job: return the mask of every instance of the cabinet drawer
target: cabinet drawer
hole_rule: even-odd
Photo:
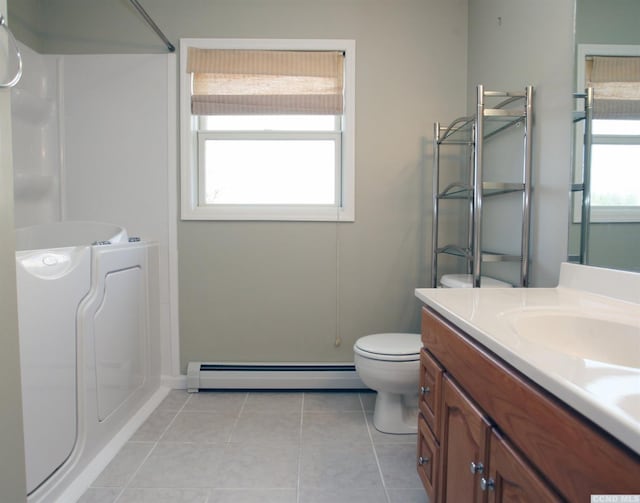
[[[440,415],[440,405],[442,385],[442,369],[438,363],[433,359],[425,349],[422,349],[420,356],[420,383],[419,408],[423,415],[427,423],[434,433],[435,437],[439,439],[440,433],[439,417]]]
[[[438,485],[439,447],[424,417],[420,414],[418,420],[418,438],[417,461],[417,472],[427,493],[430,502],[437,502],[435,492]]]

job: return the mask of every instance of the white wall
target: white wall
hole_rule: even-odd
[[[11,91],[14,164],[14,172],[15,226],[20,227],[60,220],[60,159],[61,161],[58,92],[58,57],[39,54],[23,44],[19,44],[23,60],[23,75],[20,81]]]
[[[175,140],[175,89],[173,85],[175,73],[175,57],[171,55],[68,55],[62,57],[63,74],[62,119],[65,133],[63,141],[64,161],[63,178],[64,196],[62,212],[65,220],[92,220],[109,222],[124,226],[131,235],[160,244],[160,284],[162,359],[162,373],[172,375],[172,358],[177,361],[171,341],[172,328],[176,322],[171,303],[170,263],[175,259],[175,243],[171,243],[174,213],[170,213],[170,200],[175,204],[175,161]]]

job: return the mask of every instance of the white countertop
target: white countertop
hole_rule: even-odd
[[[442,289],[415,289],[416,296],[422,301],[539,385],[600,426],[640,455],[640,366],[627,366],[615,365],[566,351],[556,351],[530,337],[525,338],[518,334],[509,318],[514,313],[553,309],[576,313],[605,313],[608,319],[622,318],[633,332],[633,350],[640,356],[640,274],[614,271],[610,278],[602,277],[606,270],[563,263],[559,287],[554,288]],[[621,292],[616,299],[607,295],[613,291]],[[594,281],[584,281],[583,274],[590,275]],[[635,346],[635,327],[638,327],[638,344]],[[634,353],[630,360],[637,361]]]

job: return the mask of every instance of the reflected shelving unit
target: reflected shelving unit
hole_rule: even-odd
[[[445,127],[437,121],[434,126],[434,141],[432,255],[432,287],[438,287],[439,256],[446,255],[457,257],[463,260],[468,274],[472,275],[472,287],[481,287],[482,264],[488,262],[519,262],[519,286],[528,287],[531,178],[531,143],[533,96],[533,86],[527,86],[523,92],[488,91],[480,84],[477,88],[476,112],[472,116],[458,118]],[[521,193],[520,218],[521,229],[505,229],[504,232],[520,232],[520,249],[518,254],[484,250],[482,246],[483,201],[513,193]],[[487,141],[516,126],[521,126],[523,153],[521,161],[512,169],[517,170],[517,182],[487,181],[484,175],[484,148]],[[466,242],[441,244],[439,239],[441,207],[448,200],[462,200],[468,202],[465,221],[466,229]],[[466,178],[441,187],[441,150],[450,145],[468,147]]]
[[[592,140],[593,100],[593,88],[586,88],[584,93],[575,93],[573,98],[583,101],[582,110],[574,111],[573,121],[577,129],[576,136],[582,136],[582,142],[576,141],[576,145],[582,145],[581,157],[577,148],[575,154],[576,159],[573,164],[573,181],[571,185],[571,192],[574,197],[581,196],[580,209],[580,230],[578,255],[569,255],[569,261],[584,264],[588,264],[589,244],[589,233],[591,218],[591,162]],[[578,125],[582,125],[582,131],[579,130]],[[576,211],[578,207],[574,207],[571,212]]]

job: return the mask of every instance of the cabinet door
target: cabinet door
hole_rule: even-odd
[[[484,474],[487,463],[487,448],[490,424],[473,402],[457,387],[449,377],[445,374],[443,381],[444,398],[442,411],[443,415],[441,426],[442,431],[441,442],[442,473],[441,502],[446,503],[480,503],[486,501],[486,493],[480,488],[480,480]]]
[[[533,470],[529,465],[494,429],[491,434],[490,443],[489,472],[485,477],[483,486],[487,490],[489,503],[525,503],[529,502],[544,503],[558,502],[562,501]]]

